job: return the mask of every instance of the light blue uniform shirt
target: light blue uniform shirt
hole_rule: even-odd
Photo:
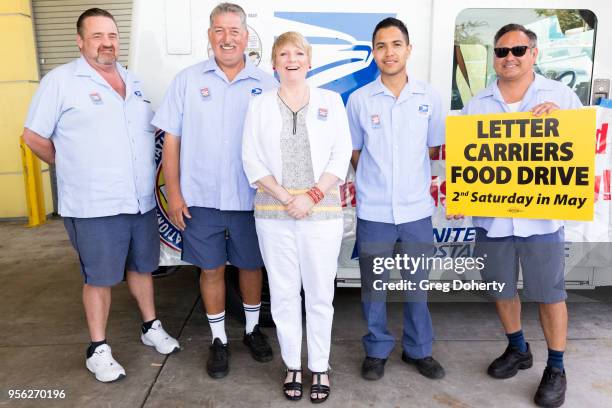
[[[442,108],[439,95],[431,86],[421,81],[410,79],[397,99],[383,84],[379,78],[352,93],[349,99],[347,107],[349,122],[354,150],[361,150],[356,176],[357,217],[365,220],[388,223],[399,224],[418,220],[432,215],[434,210],[434,202],[430,194],[431,172],[428,148],[444,144],[445,121],[445,112]]]
[[[153,114],[150,105],[143,94],[140,81],[117,63],[117,68],[126,85],[126,97],[125,101],[82,57],[74,61],[56,68],[44,76],[31,102],[25,127],[54,142],[58,195],[58,208],[61,215],[67,217],[87,218],[125,214],[145,213],[155,207],[154,191],[155,175],[154,148],[154,128],[149,124]]]
[[[518,236],[523,237],[553,233],[563,226],[563,220],[549,220],[512,218],[473,217],[473,225],[487,230],[487,236],[494,237]],[[548,79],[536,73],[535,78],[529,87],[520,105],[518,112],[528,111],[536,105],[546,102],[553,102],[562,109],[577,109],[583,106],[576,94],[567,86],[559,82]],[[486,114],[510,112],[508,105],[504,100],[497,85],[497,80],[473,97],[463,109],[461,114]]]
[[[243,169],[242,160],[242,143],[243,127],[250,98],[258,97],[261,92],[278,86],[276,80],[251,64],[247,58],[245,67],[230,84],[226,76],[216,63],[216,59],[212,58],[187,68],[179,73],[172,82],[152,122],[154,126],[181,138],[180,153],[180,188],[187,206],[205,207],[223,210],[252,211],[255,191],[251,188]]]

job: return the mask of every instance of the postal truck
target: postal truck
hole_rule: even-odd
[[[245,57],[271,74],[271,49],[275,36],[289,30],[301,32],[313,46],[312,68],[308,77],[308,83],[340,93],[345,103],[351,92],[373,80],[379,74],[371,52],[371,33],[377,22],[388,16],[398,17],[407,24],[413,49],[408,65],[409,76],[429,82],[440,93],[450,115],[457,113],[470,98],[494,80],[492,39],[497,29],[510,22],[523,24],[538,35],[539,55],[535,69],[542,75],[562,82],[574,90],[584,105],[593,105],[609,97],[612,74],[612,55],[609,44],[612,34],[612,2],[597,0],[516,0],[505,5],[487,0],[422,0],[412,1],[382,0],[367,2],[339,0],[312,0],[307,2],[263,1],[236,1],[246,10],[249,36]],[[171,80],[181,69],[212,56],[207,37],[210,12],[219,1],[213,0],[134,0],[129,69],[140,77],[155,110]],[[598,142],[603,143],[596,171],[596,202],[595,221],[587,223],[567,223],[566,236],[573,240],[566,248],[567,266],[566,280],[568,288],[592,288],[603,285],[612,285],[612,253],[609,249],[611,217],[610,170],[612,166],[607,139],[607,123],[598,123]],[[469,256],[473,250],[474,230],[469,218],[451,222],[445,219],[445,201],[444,148],[439,157],[432,161],[431,193],[436,205],[433,230],[437,256]],[[345,233],[338,265],[337,281],[339,286],[360,286],[360,281],[355,249],[355,203],[353,175],[349,174],[346,184],[341,187],[345,220]],[[165,187],[162,173],[158,167],[157,193],[159,226],[162,250],[161,266],[180,265],[181,235],[166,215]],[[480,278],[477,274],[432,270],[430,278],[444,280]],[[157,132],[157,162],[160,167],[163,132]]]

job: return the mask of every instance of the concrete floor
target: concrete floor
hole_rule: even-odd
[[[166,357],[141,344],[139,338],[139,315],[124,283],[115,288],[107,336],[116,358],[127,370],[128,378],[113,384],[99,384],[83,366],[88,337],[80,297],[81,284],[77,258],[66,237],[61,220],[56,219],[37,229],[27,229],[17,222],[0,223],[0,233],[4,238],[0,244],[0,407],[193,407],[260,407],[311,406],[307,398],[298,403],[290,403],[281,395],[282,364],[274,330],[268,329],[275,353],[274,361],[263,364],[253,361],[241,343],[242,329],[237,321],[229,319],[227,323],[232,352],[230,375],[222,380],[211,380],[204,371],[210,334],[198,297],[196,272],[188,270],[156,280],[158,314],[168,332],[179,338],[183,349],[180,353]],[[505,349],[506,341],[490,303],[477,301],[479,296],[455,294],[432,296],[431,311],[437,339],[433,354],[446,368],[447,376],[441,381],[427,380],[401,361],[398,346],[386,366],[386,376],[379,382],[366,382],[359,377],[359,370],[363,354],[360,338],[365,331],[360,311],[358,290],[342,289],[337,292],[332,351],[332,394],[326,407],[529,407],[545,364],[546,346],[538,322],[536,305],[525,304],[523,317],[524,329],[535,355],[535,366],[508,380],[493,380],[484,373],[489,362]],[[591,291],[571,292],[569,340],[566,363],[569,386],[565,407],[612,407],[612,287]],[[10,400],[7,395],[10,389],[65,390],[65,399],[39,400]],[[398,304],[389,304],[391,332],[400,334],[400,308]]]

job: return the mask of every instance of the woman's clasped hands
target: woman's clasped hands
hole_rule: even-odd
[[[287,212],[290,216],[296,219],[302,219],[312,214],[312,210],[314,203],[312,199],[306,194],[300,194],[298,195],[292,195],[289,199],[284,202]]]

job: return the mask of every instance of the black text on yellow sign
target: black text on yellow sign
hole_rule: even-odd
[[[592,220],[594,199],[594,169],[596,114],[595,109],[588,108],[576,110],[560,110],[548,115],[536,117],[530,112],[482,115],[448,116],[446,131],[446,179],[447,213],[480,216],[572,220]]]

